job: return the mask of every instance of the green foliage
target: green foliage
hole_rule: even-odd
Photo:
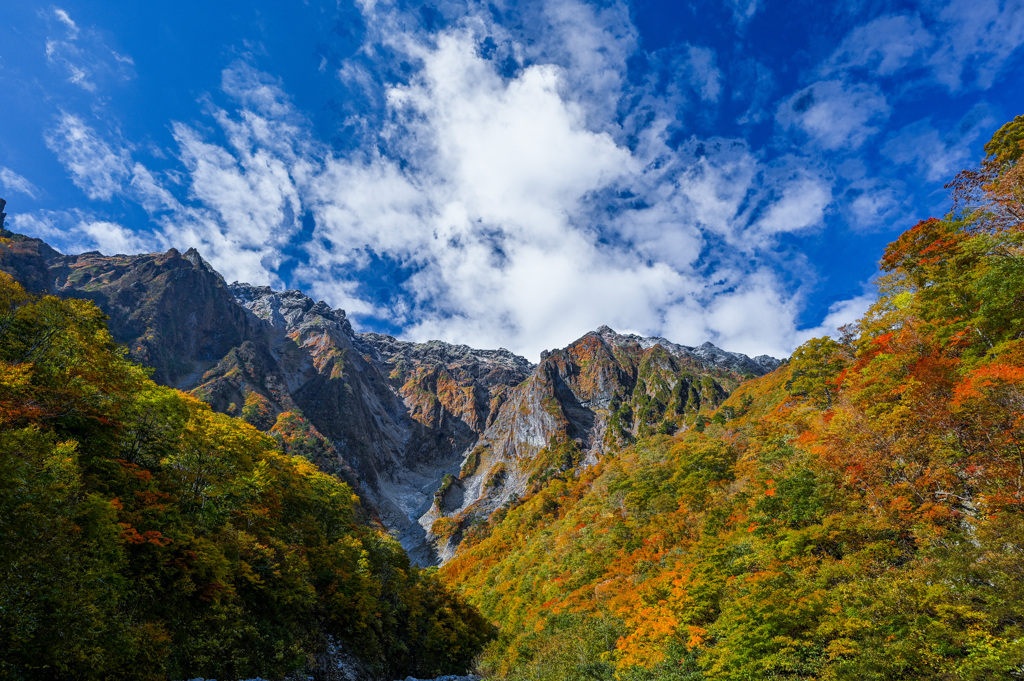
[[[479,445],[472,450],[463,464],[460,470],[459,478],[463,480],[468,478],[475,474],[479,467],[482,455],[487,451],[487,446]]]
[[[1024,115],[1019,115],[1009,122],[1000,127],[994,134],[992,139],[983,147],[987,157],[1003,167],[1016,164],[1024,153]]]
[[[143,679],[280,676],[301,670],[314,672],[329,645],[339,645],[360,661],[371,678],[463,672],[491,633],[491,626],[431,575],[412,567],[396,540],[355,520],[357,499],[348,485],[319,471],[304,458],[280,453],[274,438],[176,391],[156,386],[113,345],[100,312],[88,302],[29,297],[7,277],[0,275],[0,556],[0,677],[7,679]],[[298,421],[287,430],[295,450],[304,450]]]
[[[790,360],[791,377],[787,385],[793,395],[805,397],[821,409],[830,410],[839,388],[838,380],[840,373],[851,361],[851,354],[846,347],[828,337],[809,340],[796,350]]]
[[[444,509],[446,495],[451,488],[456,482],[459,479],[450,474],[444,474],[441,484],[434,494],[433,501],[434,507],[438,509]]]
[[[529,480],[530,484],[542,484],[553,477],[562,475],[574,470],[581,463],[583,455],[577,442],[563,435],[556,435],[551,438],[547,446],[536,455],[531,463],[531,474]]]

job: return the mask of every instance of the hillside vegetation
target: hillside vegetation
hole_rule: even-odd
[[[199,400],[155,384],[113,344],[102,314],[92,302],[30,296],[5,273],[0,277],[0,679],[128,679],[281,677],[299,670],[328,679],[341,661],[365,678],[392,678],[463,671],[492,632],[491,626],[429,573],[412,567],[398,543],[381,529],[360,522],[359,501],[348,485],[323,473],[302,457],[282,454],[273,439],[240,420],[216,413]]]
[[[979,168],[959,174],[951,184],[955,208],[946,218],[925,220],[904,233],[884,254],[878,300],[867,315],[839,338],[810,340],[773,374],[743,384],[725,401],[703,431],[647,437],[589,467],[562,471],[516,504],[496,512],[440,571],[502,629],[482,660],[489,679],[585,679],[973,679],[1024,678],[1024,249],[1023,116],[996,133]]]

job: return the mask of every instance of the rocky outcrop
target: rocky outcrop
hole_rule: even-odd
[[[298,291],[276,292],[269,288],[236,283],[229,290],[263,332],[259,343],[233,350],[195,391],[220,410],[237,409],[246,390],[248,403],[260,402],[270,414],[301,414],[327,440],[357,475],[365,497],[379,512],[386,525],[396,531],[415,560],[426,565],[436,560],[417,519],[430,507],[445,474],[458,471],[465,449],[478,439],[506,392],[526,378],[534,365],[506,350],[476,350],[435,341],[418,345],[379,334],[355,334],[344,312],[313,300]]]
[[[541,363],[526,381],[512,389],[479,438],[466,451],[460,476],[420,519],[442,562],[451,557],[465,530],[526,493],[533,485],[556,475],[572,474],[573,469],[590,464],[637,437],[703,426],[708,416],[744,377],[768,373],[781,362],[769,357],[753,359],[741,354],[723,351],[709,343],[695,348],[674,344],[663,339],[618,334],[604,325],[563,349],[543,353]]]
[[[253,336],[255,332],[245,314],[235,302],[223,279],[192,248],[183,255],[174,248],[164,253],[130,256],[107,256],[94,252],[51,261],[52,291],[57,294],[91,299],[110,316],[109,326],[115,338],[127,346],[132,359],[154,369],[154,379],[161,383],[183,389],[194,388],[204,373],[232,350]]]
[[[115,339],[126,346],[132,359],[153,369],[153,378],[163,384],[185,389],[194,387],[204,372],[252,335],[245,313],[235,302],[223,279],[192,249],[182,256],[175,248],[164,253],[105,256],[97,252],[66,256],[49,247],[45,242],[4,231],[0,237],[0,269],[10,274],[31,292],[92,299],[109,317],[110,330]]]

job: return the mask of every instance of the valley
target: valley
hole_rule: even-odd
[[[147,679],[307,675],[327,681],[477,673],[490,681],[769,679],[1012,679],[1024,677],[1024,270],[1024,117],[1016,117],[994,135],[979,166],[952,179],[954,210],[909,227],[882,253],[876,300],[856,323],[802,344],[785,360],[596,329],[532,362],[511,352],[357,332],[344,312],[297,292],[227,282],[194,250],[133,255],[61,254],[39,239],[0,229],[0,607],[0,675],[14,679]]]

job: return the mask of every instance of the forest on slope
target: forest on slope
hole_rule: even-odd
[[[16,680],[282,677],[297,671],[335,679],[339,663],[362,678],[381,679],[464,671],[493,630],[491,625],[429,572],[412,567],[397,541],[370,522],[351,487],[281,448],[300,451],[301,432],[268,435],[181,392],[157,385],[113,343],[102,313],[92,302],[30,295],[7,274],[0,276],[0,678]]]
[[[986,146],[983,162],[952,179],[953,210],[943,219],[927,219],[905,232],[884,254],[878,300],[864,318],[840,337],[810,340],[773,374],[744,383],[726,400],[703,430],[642,438],[589,468],[567,468],[495,514],[465,542],[440,573],[502,628],[480,664],[489,679],[581,679],[973,679],[1024,678],[1024,219],[1024,120],[1023,115],[1003,126]],[[545,454],[555,458],[566,443],[553,442]]]

